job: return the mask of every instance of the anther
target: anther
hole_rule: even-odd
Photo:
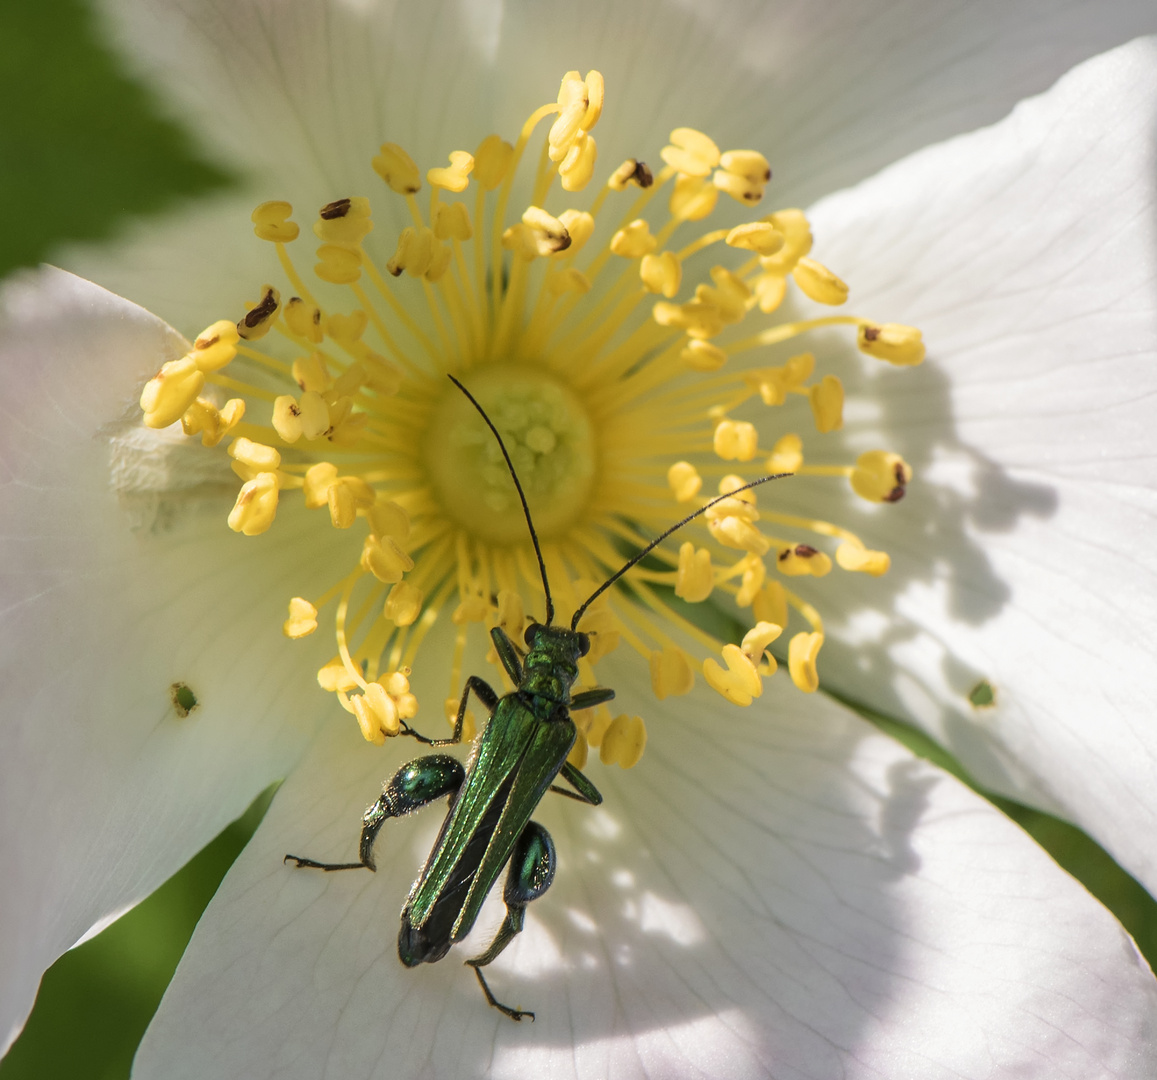
[[[618,231],[611,238],[610,249],[613,254],[626,258],[637,258],[654,251],[659,241],[652,235],[647,220],[637,219]]]
[[[325,337],[321,324],[321,313],[318,307],[294,296],[285,304],[283,315],[287,326],[291,333],[313,344],[320,344]]]
[[[652,172],[644,162],[633,159],[628,159],[613,172],[608,180],[608,187],[615,191],[624,191],[628,185],[633,184],[642,189],[650,188],[654,181]]]
[[[684,330],[688,336],[697,340],[705,340],[717,335],[724,329],[726,324],[719,309],[713,304],[696,299],[684,304],[676,304],[666,301],[657,302],[652,309],[652,317],[659,325]]]
[[[351,284],[358,281],[361,275],[361,256],[357,250],[340,244],[323,244],[317,250],[316,254],[318,261],[314,266],[314,273],[322,280],[332,284]]]
[[[719,163],[721,155],[717,145],[706,135],[692,128],[680,127],[670,133],[670,144],[661,149],[661,157],[665,163],[680,173],[689,177],[706,178]]]
[[[603,735],[600,747],[600,758],[604,765],[616,764],[625,769],[630,769],[638,763],[644,751],[647,736],[644,721],[637,715],[620,714],[612,722]]]
[[[385,601],[384,616],[399,627],[411,626],[417,619],[421,612],[424,596],[421,590],[405,581],[394,584]]]
[[[719,160],[720,168],[713,173],[712,180],[715,186],[735,199],[748,205],[754,205],[761,201],[767,184],[771,178],[771,169],[765,157],[757,151],[739,150],[723,153]]]
[[[694,466],[690,463],[685,461],[679,461],[670,466],[667,473],[668,484],[678,502],[689,502],[697,495],[702,486],[702,480]]]
[[[824,635],[818,632],[800,632],[793,636],[789,644],[789,672],[793,682],[798,689],[807,693],[815,692],[818,688],[818,674],[816,664],[818,653],[823,643]]]
[[[464,204],[456,202],[448,204],[440,204],[437,209],[434,226],[434,232],[436,237],[441,240],[453,239],[460,241],[467,241],[471,239],[473,233],[469,214]]]
[[[717,370],[723,366],[727,359],[727,352],[705,340],[690,340],[681,352],[679,357],[685,365],[693,370],[704,372],[709,372]]]
[[[809,258],[800,258],[792,273],[793,278],[800,289],[812,300],[826,305],[837,306],[843,304],[847,299],[849,290],[847,285],[833,273],[821,264]]]
[[[289,617],[283,625],[283,632],[286,637],[293,639],[300,639],[313,633],[317,628],[317,608],[305,598],[295,597],[290,600],[288,607]]]
[[[783,631],[782,625],[759,621],[756,626],[747,632],[742,640],[741,649],[745,656],[757,669],[761,663],[766,663],[769,669],[768,674],[774,673],[777,666],[775,658],[766,652],[768,645],[779,637]]]
[[[374,490],[367,482],[357,477],[346,476],[339,478],[329,485],[327,492],[327,501],[332,523],[335,528],[344,529],[351,527],[356,519],[357,511],[367,509],[373,505],[376,497]]]
[[[469,175],[472,171],[475,163],[472,155],[464,151],[454,151],[449,154],[450,166],[430,169],[426,175],[427,180],[432,186],[457,193],[464,191],[469,183]]]
[[[726,243],[730,246],[755,252],[761,256],[774,255],[784,247],[785,239],[784,234],[767,222],[754,222],[735,227],[727,234]]]
[[[765,273],[782,278],[792,271],[800,259],[809,253],[813,242],[809,223],[803,211],[793,208],[774,212],[763,219],[783,234],[785,238],[785,245],[777,254],[761,259],[761,266]]]
[[[714,573],[712,568],[710,551],[705,548],[696,549],[692,542],[685,542],[680,547],[677,573],[674,589],[675,595],[690,603],[700,602],[709,598],[714,586]]]
[[[288,219],[292,212],[292,205],[286,201],[266,201],[254,209],[251,215],[251,221],[255,224],[254,232],[259,239],[280,243],[292,242],[299,234],[299,227]]]
[[[647,291],[661,294],[668,298],[673,298],[678,293],[682,277],[682,267],[676,256],[671,251],[665,251],[658,254],[644,254],[640,264],[640,277]]]
[[[235,326],[239,337],[248,341],[257,340],[265,336],[272,327],[278,312],[280,301],[280,293],[271,285],[263,285],[262,290],[262,297]]]
[[[177,360],[166,362],[156,376],[146,384],[138,401],[144,414],[143,421],[149,428],[164,428],[176,422],[195,401],[205,383],[205,375],[198,367],[192,355],[187,355]]]
[[[182,429],[186,436],[201,435],[203,446],[210,447],[218,445],[224,437],[232,431],[245,415],[245,401],[239,398],[229,399],[219,411],[211,402],[198,397],[181,417]]]
[[[780,572],[788,576],[806,576],[823,577],[832,569],[832,561],[828,555],[806,544],[798,544],[792,547],[785,547],[777,553],[777,567]]]
[[[713,448],[716,455],[725,460],[751,461],[757,452],[758,433],[753,424],[743,421],[723,420],[715,428],[713,439]]]
[[[387,271],[394,277],[400,276],[404,271],[415,277],[420,277],[426,273],[430,267],[434,256],[436,238],[432,230],[425,226],[404,228],[400,235],[394,256],[386,264]]]
[[[887,572],[890,567],[890,557],[886,552],[871,550],[846,540],[836,550],[836,562],[844,571],[863,572],[873,576],[880,576]]]
[[[695,673],[690,659],[683,650],[667,644],[661,651],[650,652],[649,660],[652,688],[657,699],[662,700],[668,697],[685,695],[691,691],[694,685]]]
[[[719,191],[708,179],[687,175],[679,175],[676,179],[669,201],[669,211],[675,220],[686,221],[697,221],[708,217],[714,210],[718,200]]]
[[[513,160],[514,150],[513,146],[493,133],[482,140],[474,155],[474,177],[484,191],[491,191],[498,187],[505,177]]]
[[[263,534],[271,525],[276,513],[279,489],[278,480],[273,472],[261,472],[243,485],[227,521],[230,529],[248,536]]]
[[[546,256],[564,251],[570,247],[571,239],[566,227],[562,222],[539,207],[531,206],[524,212],[520,223],[507,229],[502,236],[503,246],[515,251],[525,258],[532,259],[538,256]]]
[[[739,646],[727,643],[722,650],[722,657],[727,666],[726,671],[712,658],[705,659],[703,665],[704,676],[709,685],[729,701],[740,706],[749,706],[753,699],[762,695],[762,681],[756,667]]]
[[[392,536],[379,537],[375,534],[366,537],[360,561],[362,569],[372,574],[383,583],[394,584],[402,580],[403,574],[412,569],[414,564],[412,559],[400,546]]]
[[[714,286],[700,284],[696,289],[696,299],[717,309],[723,322],[730,325],[743,319],[747,309],[747,301],[751,295],[750,289],[742,279],[725,267],[717,266],[711,268],[710,273]]]
[[[841,429],[843,425],[844,390],[839,377],[829,374],[824,376],[821,382],[810,387],[808,392],[817,430],[821,433],[827,433]]]
[[[248,481],[263,473],[275,473],[280,466],[281,460],[279,452],[272,447],[252,441],[247,438],[238,438],[233,441],[228,449],[229,456],[233,458],[232,467],[234,472],[244,480]]]
[[[922,362],[926,354],[921,332],[916,328],[899,324],[888,324],[878,325],[869,323],[859,326],[857,343],[860,350],[866,354],[900,366],[915,366]]]
[[[597,146],[594,138],[582,131],[558,166],[562,189],[572,192],[583,190],[592,178],[597,158]]]
[[[365,196],[339,199],[324,206],[319,210],[319,220],[314,223],[313,232],[325,244],[349,245],[356,248],[373,229],[370,202]]]
[[[736,604],[741,607],[746,607],[752,605],[763,586],[766,579],[766,568],[761,558],[752,555],[748,555],[741,561],[745,568],[742,575],[740,587],[736,594]]]
[[[773,473],[785,472],[794,473],[803,465],[802,441],[798,435],[790,433],[778,439],[766,462],[767,471]]]
[[[728,515],[717,519],[708,517],[707,524],[709,531],[714,538],[724,546],[759,556],[765,555],[770,548],[770,542],[752,523],[747,517],[738,515]]]
[[[418,193],[421,187],[420,173],[416,165],[406,152],[398,144],[386,143],[381,145],[379,154],[373,158],[371,163],[374,170],[396,193],[407,195]]]
[[[195,341],[190,355],[200,371],[207,373],[217,372],[228,365],[236,355],[236,346],[239,336],[236,325],[228,320],[220,320],[212,324],[199,334]]]
[[[317,671],[317,680],[320,687],[327,692],[347,693],[354,689],[358,684],[341,659],[339,658],[331,661]]]
[[[328,504],[328,492],[330,485],[336,481],[338,474],[336,466],[328,462],[319,462],[308,469],[304,477],[303,496],[306,507],[310,509],[317,509]]]
[[[564,211],[559,215],[558,220],[562,223],[571,239],[571,245],[567,249],[572,256],[583,248],[593,234],[595,226],[594,217],[588,212],[569,209]]]
[[[339,314],[330,314],[323,319],[324,333],[344,345],[352,344],[360,339],[368,326],[368,313],[359,309],[347,315]]]
[[[392,537],[404,542],[409,536],[411,529],[410,517],[401,505],[391,500],[379,499],[366,513],[367,519],[374,534],[380,537]]]
[[[899,454],[878,450],[864,453],[859,457],[850,477],[850,482],[854,492],[866,501],[894,503],[902,499],[912,475],[912,470]]]

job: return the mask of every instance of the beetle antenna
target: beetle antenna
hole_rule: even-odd
[[[459,380],[448,373],[448,377],[473,405],[490,429],[497,441],[515,485],[525,516],[537,559],[544,587],[545,596],[546,626],[550,626],[553,620],[554,610],[547,574],[539,542],[525,495],[509,454],[497,429],[480,404]]]
[[[576,630],[581,617],[592,602],[605,591],[627,571],[635,565],[667,538],[715,505],[741,492],[771,481],[794,475],[790,472],[765,476],[715,498],[666,530],[635,555],[593,592],[576,611],[572,619],[571,629]]]

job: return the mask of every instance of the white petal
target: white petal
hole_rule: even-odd
[[[1152,5],[1140,0],[1060,5],[992,0],[932,10],[920,0],[829,1],[798,5],[719,1],[708,6],[677,2],[585,3],[578,18],[572,3],[465,2],[413,5],[335,0],[268,7],[253,1],[222,5],[176,0],[162,5],[109,1],[129,55],[138,59],[220,151],[236,161],[272,164],[280,175],[303,166],[336,181],[338,161],[362,161],[383,130],[396,131],[414,147],[445,153],[454,137],[471,149],[483,134],[467,126],[495,96],[501,121],[516,127],[539,100],[550,100],[565,69],[599,67],[609,79],[609,112],[630,108],[634,131],[660,138],[675,124],[709,124],[718,137],[775,152],[782,196],[800,201],[862,178],[903,153],[1002,116],[1018,98],[1043,89],[1075,62],[1157,27]]]
[[[1155,216],[1157,43],[1148,38],[1089,62],[996,127],[926,151],[815,209],[816,253],[854,284],[851,305],[858,313],[922,326],[931,359],[920,369],[897,372],[858,358],[846,363],[850,400],[872,398],[829,452],[838,460],[883,443],[910,460],[917,474],[905,502],[860,516],[866,543],[892,551],[893,571],[881,582],[831,575],[825,611],[852,611],[825,650],[824,676],[858,700],[915,718],[951,748],[983,784],[1064,814],[1094,836],[1152,890],[1157,889],[1157,726],[1153,724],[1157,671],[1157,563],[1152,542],[1157,515],[1152,402],[1157,391],[1157,224]],[[996,686],[997,708],[977,712],[965,698],[982,677]],[[800,488],[799,500],[815,507],[822,483]],[[830,512],[850,519],[831,486]]]
[[[0,969],[0,1039],[16,1035],[32,1001],[41,972],[94,925],[145,897],[242,810],[257,791],[289,769],[329,706],[315,686],[318,645],[286,642],[280,630],[289,596],[337,574],[319,566],[328,552],[292,540],[330,532],[287,512],[275,523],[284,541],[274,562],[267,546],[229,533],[224,521],[238,484],[216,455],[138,426],[133,395],[162,362],[184,352],[188,344],[153,315],[64,272],[47,270],[9,284],[0,295],[0,456],[5,524],[0,542],[3,589],[0,793]],[[177,717],[170,686],[185,681],[201,703],[187,718]],[[300,709],[305,694],[317,707]]]
[[[127,59],[153,81],[200,136],[204,151],[246,181],[236,199],[220,200],[165,228],[165,255],[154,273],[157,223],[133,231],[135,243],[60,254],[56,261],[155,310],[191,334],[220,315],[222,287],[199,268],[233,266],[232,287],[255,259],[247,208],[269,198],[290,199],[306,227],[317,207],[339,196],[384,192],[368,163],[384,139],[404,144],[424,171],[456,148],[472,149],[493,129],[512,139],[530,110],[555,95],[559,78],[569,67],[602,67],[608,79],[608,106],[596,133],[603,165],[639,155],[655,163],[670,128],[688,123],[708,130],[725,145],[753,146],[769,154],[777,175],[768,202],[799,205],[864,176],[913,148],[1001,117],[1021,95],[1037,91],[1083,57],[1157,27],[1150,0],[1057,4],[992,0],[933,10],[922,0],[811,3],[805,6],[760,3],[586,2],[578,19],[571,3],[498,4],[493,0],[411,4],[350,0],[286,3],[107,0],[111,28]],[[409,217],[400,199],[376,198],[377,240],[389,245]]]
[[[824,698],[803,698],[781,679],[767,688],[765,709],[733,710],[707,691],[660,705],[627,692],[625,707],[645,707],[651,736],[642,763],[630,773],[592,763],[586,769],[606,798],[598,810],[549,796],[538,813],[557,841],[560,870],[548,894],[530,906],[526,931],[488,971],[496,997],[537,1011],[536,1023],[513,1024],[487,1007],[463,958],[481,952],[501,913],[494,896],[473,936],[441,964],[404,970],[395,957],[396,914],[444,813],[442,803],[409,820],[388,823],[378,841],[379,871],[326,874],[282,866],[283,852],[346,860],[355,852],[362,809],[413,746],[368,753],[353,731],[333,731],[279,791],[269,815],[208,908],[135,1060],[136,1079],[194,1077],[500,1077],[832,1077],[1149,1076],[1157,1060],[1157,984],[1120,926],[1021,832],[988,804]],[[623,689],[626,667],[606,662],[607,681]]]

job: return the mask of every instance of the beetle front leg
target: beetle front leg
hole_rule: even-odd
[[[326,871],[366,868],[376,870],[373,855],[373,848],[378,832],[387,819],[403,816],[442,797],[454,795],[460,788],[465,774],[463,764],[449,755],[429,755],[404,764],[383,789],[383,794],[365,811],[359,847],[359,862],[326,863],[290,854],[284,856],[283,862],[293,860],[298,868],[314,868]]]
[[[472,689],[475,695],[487,710],[488,714],[492,715],[499,701],[498,694],[483,680],[474,675],[467,678],[457,714],[453,736],[445,739],[432,739],[420,734],[403,721],[401,723],[401,733],[407,735],[428,746],[435,747],[460,744],[469,694]]]
[[[493,995],[480,969],[492,963],[523,928],[526,905],[538,898],[550,887],[556,868],[556,855],[553,841],[546,829],[532,821],[527,824],[516,843],[510,859],[504,891],[504,901],[507,910],[506,917],[487,950],[479,956],[465,961],[473,968],[489,1004],[517,1022],[527,1015],[534,1021],[535,1012],[515,1009],[500,1003]]]

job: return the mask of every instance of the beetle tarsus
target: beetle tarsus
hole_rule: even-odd
[[[529,1017],[533,1023],[535,1019],[534,1011],[514,1009],[500,1002],[493,995],[479,967],[472,965],[470,961],[466,962],[472,966],[487,1000],[490,1005],[514,1021],[519,1022],[525,1017]]]

